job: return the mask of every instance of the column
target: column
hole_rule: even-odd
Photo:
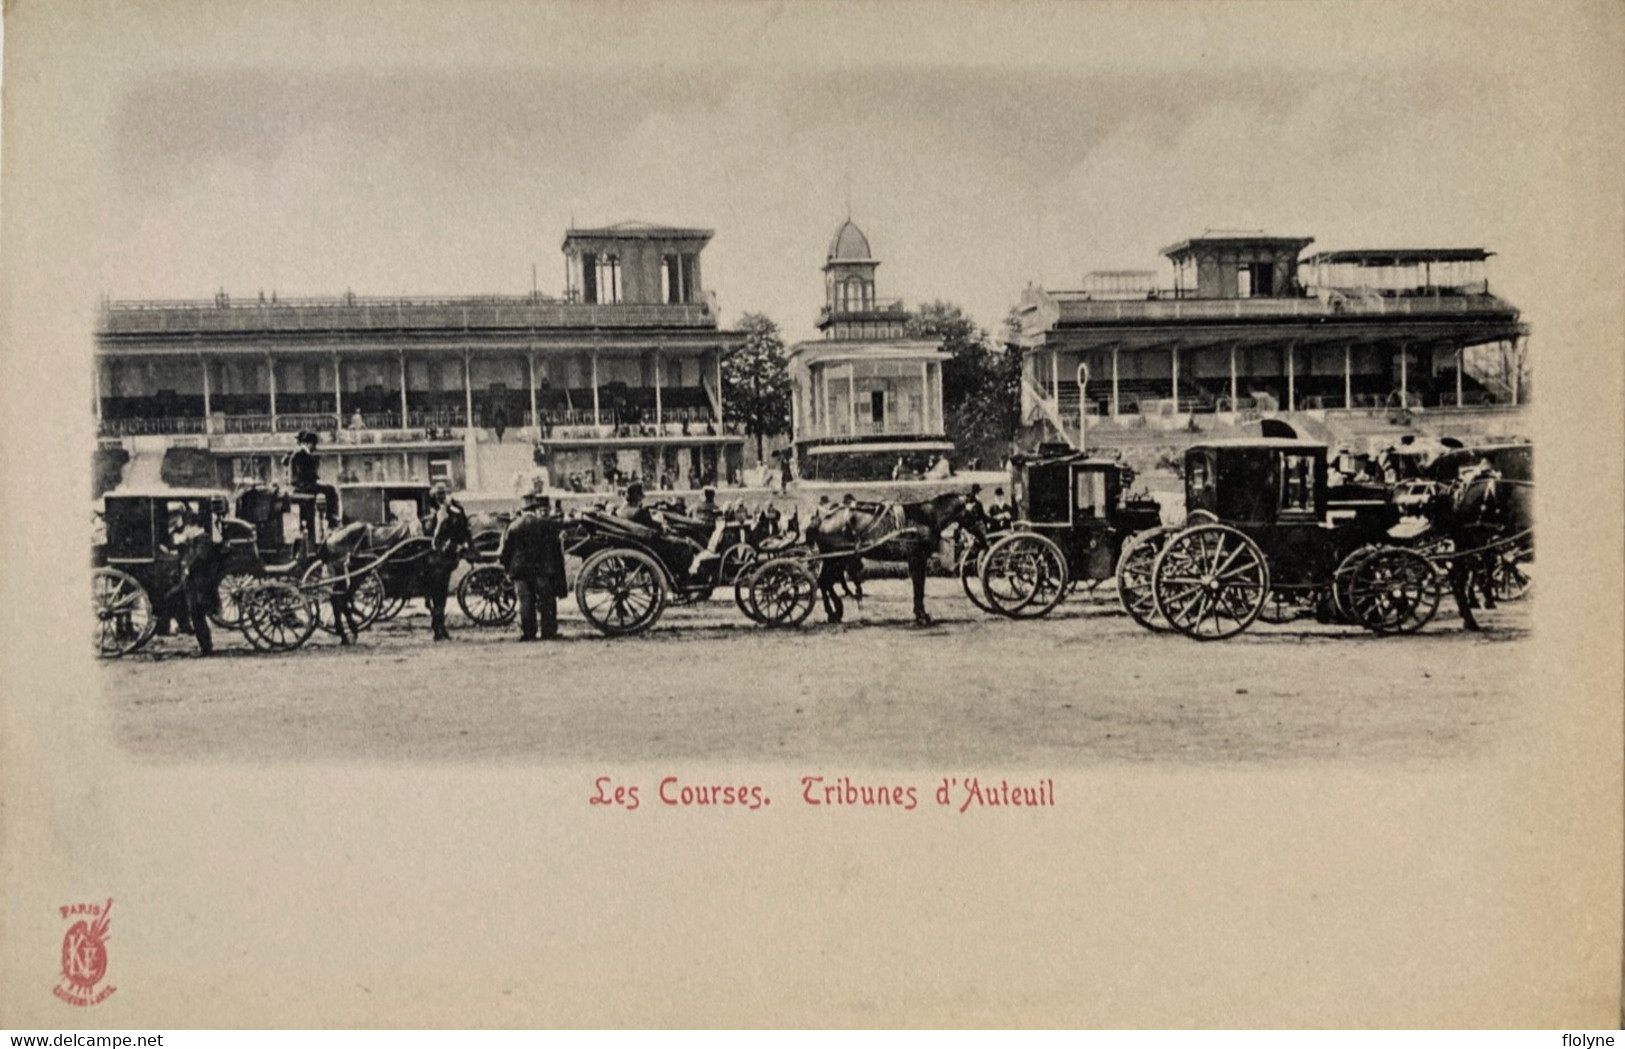
[[[1287,396],[1286,411],[1296,411],[1295,380],[1295,357],[1296,341],[1289,343],[1286,350]]]
[[[535,354],[532,348],[527,354],[527,369],[528,389],[531,418],[531,425],[536,427],[539,435],[541,425],[538,408],[537,391],[535,373]]]
[[[463,357],[464,368],[463,372],[465,392],[465,425],[471,430],[475,424],[472,397],[471,372],[471,365],[469,352],[465,349]]]
[[[408,372],[403,351],[398,352],[399,368],[400,394],[400,427],[405,428],[409,427],[409,406],[407,390],[408,386]]]
[[[1519,403],[1521,379],[1521,355],[1519,351],[1521,337],[1515,336],[1511,342],[1509,362],[1511,373],[1511,384],[1512,404],[1515,408]]]
[[[1237,343],[1232,343],[1229,348],[1229,382],[1231,406],[1232,411],[1238,410],[1239,398],[1239,393],[1237,373]]]
[[[1112,384],[1111,401],[1111,412],[1114,417],[1118,416],[1120,411],[1119,388],[1118,347],[1113,345],[1111,360],[1111,380]]]
[[[921,406],[922,404],[921,432],[931,433],[931,407],[929,373],[930,361],[922,361],[921,369],[922,387]]]
[[[342,428],[343,424],[342,391],[342,383],[341,364],[339,356],[335,353],[333,357],[335,384],[335,416],[337,423],[336,428]]]
[[[274,358],[268,353],[266,357],[268,380],[270,424],[272,434],[276,433],[277,425],[277,390]]]
[[[593,422],[595,427],[600,426],[600,405],[599,382],[598,352],[595,348],[591,353],[591,366],[590,375],[592,386]]]
[[[855,365],[852,361],[847,363],[847,373],[849,392],[849,435],[855,437],[857,433],[856,426],[855,387]]]
[[[1464,348],[1458,348],[1456,356],[1456,374],[1455,379],[1456,407],[1463,407],[1463,379],[1462,372],[1464,364]]]
[[[717,408],[718,418],[716,422],[716,427],[719,434],[723,432],[725,407],[723,387],[722,354],[720,348],[716,351],[715,366],[715,372],[717,395]]]
[[[93,357],[93,372],[92,379],[93,409],[95,421],[99,424],[102,418],[102,397],[101,392],[103,369],[102,362],[99,357]]]
[[[212,414],[211,397],[211,380],[208,359],[200,355],[200,362],[202,370],[203,409],[204,421],[203,433],[210,432],[210,422]]]
[[[1400,381],[1401,407],[1408,407],[1408,343],[1401,342],[1400,347]]]
[[[657,345],[654,352],[655,416],[656,434],[663,433],[662,367],[660,350]]]
[[[1344,379],[1345,409],[1352,409],[1352,343],[1346,343],[1344,355]]]
[[[1172,395],[1174,400],[1174,411],[1177,415],[1179,409],[1179,346],[1176,342],[1171,348]]]
[[[1050,352],[1051,360],[1051,397],[1058,411],[1059,405],[1059,353],[1058,348],[1052,348]]]
[[[814,382],[814,387],[818,402],[816,413],[817,435],[826,439],[831,436],[831,415],[829,397],[829,387],[827,379],[827,366],[819,363]]]

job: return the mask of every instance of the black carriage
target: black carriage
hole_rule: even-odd
[[[182,514],[218,536],[228,503],[224,492],[198,489],[176,489],[157,492],[120,492],[104,496],[92,552],[97,654],[113,658],[134,652],[146,645],[166,621],[187,622],[180,555],[171,533]]]
[[[1395,544],[1389,535],[1399,517],[1389,489],[1383,485],[1329,484],[1326,445],[1284,437],[1210,442],[1187,449],[1184,463],[1186,527],[1165,533],[1141,550],[1129,552],[1141,566],[1126,581],[1125,605],[1144,626],[1167,626],[1201,641],[1237,635],[1261,617],[1279,622],[1303,614],[1350,619],[1378,633],[1408,633],[1426,624],[1436,611],[1442,591],[1439,572],[1423,552]]]
[[[317,547],[326,535],[326,509],[322,495],[296,493],[275,485],[253,484],[240,488],[233,494],[231,515],[220,522],[221,554],[217,609],[210,617],[217,625],[230,629],[241,628],[245,595],[268,577],[297,581],[312,568]]]
[[[982,608],[1015,618],[1043,617],[1055,608],[1071,588],[1081,584],[1091,588],[1114,577],[1123,549],[1134,537],[1160,527],[1160,505],[1149,496],[1131,493],[1135,473],[1123,462],[1071,451],[1032,458],[1015,457],[1011,463],[1012,529],[980,552],[973,549],[960,561],[960,574],[968,595]],[[969,585],[974,574],[979,586]]]
[[[224,492],[194,489],[168,489],[151,492],[121,491],[103,496],[100,533],[93,549],[93,587],[98,653],[105,657],[123,656],[144,647],[166,620],[188,621],[176,529],[186,520],[209,533],[217,546],[216,570],[223,573],[255,567],[259,574],[246,577],[240,588],[231,592],[228,616],[210,615],[223,626],[239,628],[257,649],[294,648],[308,638],[316,625],[316,610],[297,586],[280,577],[266,577],[266,568],[259,557],[256,532],[251,524],[228,514],[228,499]]]

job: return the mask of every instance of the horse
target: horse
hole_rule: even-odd
[[[426,534],[423,523],[413,520],[380,525],[357,522],[333,530],[317,548],[316,555],[334,577],[342,579],[354,571],[375,567],[387,572],[395,584],[391,589],[424,596],[429,609],[434,640],[450,639],[445,623],[445,609],[451,576],[461,558],[473,549],[473,536],[468,517],[458,507],[454,512],[438,513],[431,518],[432,534]],[[330,601],[341,642],[348,644],[344,631],[347,623],[352,638],[357,631],[347,583],[339,583],[330,593]]]
[[[1507,478],[1486,461],[1462,468],[1453,484],[1441,488],[1424,512],[1435,534],[1450,541],[1457,553],[1450,558],[1448,575],[1451,590],[1466,629],[1474,631],[1482,629],[1472,613],[1474,592],[1482,594],[1484,609],[1496,608],[1492,577],[1500,557],[1515,544],[1520,549],[1532,545],[1533,491],[1532,482]]]
[[[946,493],[931,500],[879,507],[873,504],[843,505],[805,527],[805,541],[821,559],[818,584],[828,623],[839,623],[844,616],[844,605],[835,588],[846,579],[861,576],[861,559],[906,563],[912,587],[914,620],[917,625],[930,625],[933,621],[926,611],[924,601],[927,563],[947,527],[975,521],[966,515],[967,497],[958,493]]]

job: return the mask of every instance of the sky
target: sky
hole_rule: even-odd
[[[910,4],[470,5],[464,18],[409,4],[398,21],[371,5],[268,4],[254,16],[160,4],[106,92],[96,150],[101,182],[94,267],[98,293],[122,299],[278,295],[520,293],[562,290],[564,229],[633,220],[715,229],[703,271],[729,325],[748,309],[772,316],[791,340],[808,337],[823,293],[819,269],[833,233],[850,212],[880,257],[879,296],[958,302],[984,327],[996,327],[1027,285],[1076,288],[1090,269],[1167,269],[1160,248],[1213,227],[1315,237],[1313,248],[1480,245],[1494,251],[1492,286],[1539,314],[1546,219],[1530,202],[1541,183],[1560,176],[1562,127],[1542,59],[1566,44],[1535,6],[1259,4]]]

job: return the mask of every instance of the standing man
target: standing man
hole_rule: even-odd
[[[435,484],[430,493],[431,521],[428,531],[431,538],[431,549],[426,557],[425,574],[425,597],[430,611],[433,640],[450,640],[450,635],[446,627],[445,614],[450,578],[466,547],[471,544],[472,536],[466,513],[459,503],[450,496],[449,489],[443,482]]]
[[[209,530],[201,525],[190,511],[182,507],[172,514],[170,544],[179,556],[180,585],[191,630],[199,646],[201,655],[206,656],[212,654],[212,634],[207,614],[218,610],[218,547]]]
[[[506,528],[498,552],[498,559],[513,581],[518,599],[522,642],[537,640],[537,614],[540,610],[540,636],[543,640],[558,638],[557,599],[566,594],[565,561],[561,539],[563,522],[549,513],[549,497],[534,491],[525,495],[523,512]]]
[[[289,468],[291,486],[294,492],[301,494],[320,495],[325,496],[327,521],[330,528],[337,528],[339,524],[338,494],[335,487],[319,482],[319,462],[316,452],[318,437],[313,431],[304,430],[296,436],[297,448],[283,459],[283,464]]]

